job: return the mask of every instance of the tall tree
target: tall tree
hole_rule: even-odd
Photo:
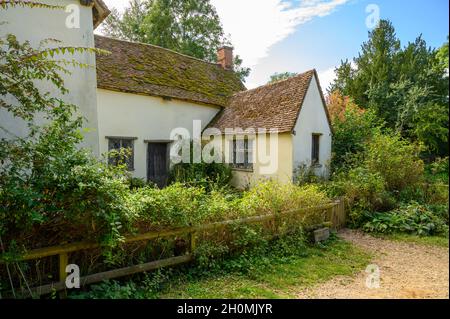
[[[368,41],[364,42],[358,57],[354,58],[352,62],[342,61],[340,66],[335,70],[336,78],[332,85],[330,91],[339,90],[343,94],[352,98],[356,104],[364,108],[373,110],[377,116],[385,122],[387,126],[398,131],[405,137],[421,141],[427,145],[429,150],[445,155],[449,150],[442,146],[447,142],[448,122],[443,120],[448,114],[448,59],[446,55],[448,48],[448,43],[438,50],[428,48],[424,39],[420,36],[414,41],[402,48],[392,23],[386,20],[381,20],[377,28],[370,32]],[[425,111],[433,109],[433,112]]]
[[[274,73],[274,74],[270,76],[270,79],[268,83],[274,83],[283,80],[293,77],[297,75],[297,73],[288,72],[285,72],[281,73]]]
[[[209,0],[131,0],[123,15],[114,10],[106,20],[104,30],[107,35],[114,37],[156,45],[211,62],[217,62],[217,49],[223,44],[230,44],[224,33],[219,16]],[[243,81],[249,75],[250,69],[242,67],[242,61],[238,55],[234,58],[235,71]]]

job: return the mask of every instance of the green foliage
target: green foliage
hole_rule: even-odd
[[[445,55],[448,50],[448,41],[438,50],[428,48],[424,39],[420,36],[413,42],[402,47],[391,22],[382,19],[377,28],[370,32],[368,41],[364,43],[358,57],[354,58],[353,64],[347,60],[342,62],[336,70],[337,77],[331,87],[331,91],[339,90],[343,94],[352,98],[356,104],[366,109],[372,110],[381,119],[386,122],[387,127],[394,129],[404,137],[424,143],[430,154],[448,155],[448,81],[448,59]]]
[[[273,181],[268,181],[260,183],[245,193],[240,200],[241,208],[243,214],[253,214],[276,213],[284,211],[289,211],[297,209],[318,206],[326,204],[330,201],[326,194],[320,190],[319,186],[313,185],[298,186],[291,184],[283,184]],[[302,217],[306,218],[307,216]]]
[[[209,0],[132,0],[122,16],[114,9],[106,20],[104,29],[107,35],[118,38],[156,45],[207,61],[217,62],[217,49],[224,43],[229,44],[229,41],[225,38],[220,19],[214,7]],[[235,71],[243,81],[250,74],[250,69],[241,66],[242,62],[239,56],[236,56],[234,62]]]
[[[72,299],[153,299],[162,288],[164,283],[170,278],[170,270],[165,270],[159,269],[151,273],[145,273],[138,277],[143,279],[139,281],[139,284],[133,281],[128,281],[124,283],[115,280],[109,281],[108,280],[96,285],[93,285],[86,291],[77,292],[68,296]]]
[[[96,239],[109,248],[118,244],[122,237],[120,231],[126,224],[127,208],[123,206],[124,198],[128,188],[125,182],[126,176],[122,167],[114,168],[101,164],[86,151],[76,147],[82,139],[81,129],[83,120],[77,115],[77,107],[66,103],[61,99],[53,97],[49,92],[44,92],[35,84],[42,79],[53,85],[53,89],[60,94],[67,94],[61,74],[67,74],[67,61],[53,59],[54,54],[83,52],[92,50],[77,48],[42,49],[38,50],[33,49],[28,42],[19,43],[14,36],[8,35],[5,39],[1,38],[0,53],[1,60],[0,107],[24,121],[29,131],[23,138],[15,136],[6,131],[6,138],[0,140],[0,231],[8,248],[14,239],[21,246],[25,242],[30,246],[40,245],[44,235],[55,240],[46,240],[48,245],[57,244],[72,239]],[[39,126],[34,123],[38,114],[46,120],[45,124]],[[39,231],[43,229],[52,230],[47,232]],[[35,236],[28,237],[35,232]]]
[[[344,196],[348,199],[352,206],[350,214],[351,222],[354,226],[361,226],[373,211],[387,211],[396,207],[399,199],[410,199],[419,195],[412,191],[420,188],[423,181],[423,173],[424,165],[418,154],[420,148],[404,139],[397,134],[386,134],[376,133],[366,144],[362,144],[363,151],[355,155],[348,160],[345,166],[333,176],[333,180],[325,186],[330,196]]]
[[[270,76],[270,79],[268,83],[273,83],[287,79],[298,75],[298,73],[286,72],[282,72],[284,73],[274,73],[274,74]]]
[[[415,234],[420,236],[439,235],[448,235],[448,208],[446,209],[447,221],[447,225],[444,220],[444,219],[433,211],[430,207],[421,205],[417,203],[411,203],[401,207],[397,210],[391,212],[381,213],[375,213],[372,219],[364,225],[363,229],[368,232],[387,233],[402,233]]]
[[[207,191],[211,191],[212,189],[225,188],[229,186],[232,176],[231,168],[228,165],[219,163],[181,163],[173,166],[170,172],[169,181],[172,183],[183,183],[190,186],[195,186],[204,187]]]
[[[421,142],[428,147],[428,152],[432,154],[448,154],[448,135],[449,131],[448,126],[449,110],[448,105],[429,103],[420,108],[412,117],[412,121],[413,125],[411,133],[414,136]]]
[[[163,281],[155,280],[160,290],[150,287],[138,277],[133,279],[133,285],[137,290],[134,298],[138,299],[144,296],[151,298],[238,298],[293,298],[298,297],[298,291],[327,280],[338,275],[349,276],[362,269],[369,263],[371,256],[344,241],[333,237],[328,241],[319,245],[310,246],[305,244],[301,236],[290,236],[289,238],[277,239],[269,246],[267,251],[250,254],[236,254],[225,259],[210,271],[202,271],[202,267],[194,267],[194,265],[175,270]],[[120,285],[110,284],[108,289],[104,287],[105,294],[112,298],[120,297],[120,292],[115,296],[114,290],[122,291]],[[81,294],[80,298],[88,298],[93,296],[88,293]],[[124,281],[121,286],[129,286],[128,282]],[[102,298],[102,294],[97,294],[95,298]],[[286,244],[287,250],[279,247]],[[71,294],[69,298],[75,298]]]
[[[149,186],[153,186],[153,184],[149,184],[148,182],[141,178],[137,178],[133,177],[128,180],[128,181],[130,189],[136,189],[143,188]]]
[[[344,111],[344,117],[341,119],[337,117],[333,122],[333,127],[334,131],[332,143],[333,154],[332,165],[333,172],[334,171],[341,169],[357,154],[363,152],[367,144],[374,135],[381,131],[382,126],[374,111],[359,112],[354,109],[349,109]]]
[[[416,184],[422,180],[424,169],[424,163],[419,157],[420,147],[403,139],[398,135],[391,135],[376,134],[369,144],[365,153],[365,158],[364,165],[370,171],[379,173],[385,181],[387,190],[392,191],[400,191],[409,186]]]
[[[293,177],[294,183],[301,186],[302,185],[321,182],[324,179],[321,177],[316,175],[314,166],[309,166],[305,164],[301,164],[294,168]]]
[[[205,241],[200,243],[196,249],[194,255],[197,264],[201,269],[210,270],[217,270],[219,267],[221,262],[223,262],[224,257],[229,253],[229,249],[227,245],[214,243],[215,242]]]
[[[432,182],[435,181],[443,183],[448,185],[449,179],[449,157],[445,157],[443,158],[438,158],[433,162],[427,165],[426,166],[426,176],[428,180]]]
[[[302,187],[291,185],[284,185],[271,181],[267,181],[244,193],[239,197],[230,193],[214,190],[208,193],[202,187],[188,187],[177,182],[163,189],[149,188],[143,188],[135,190],[128,196],[124,205],[132,212],[127,216],[141,227],[146,229],[183,227],[203,224],[207,222],[216,221],[247,216],[276,213],[297,208],[312,207],[329,203],[328,197],[315,186],[310,185]],[[310,215],[298,216],[302,220],[314,219],[314,214]]]

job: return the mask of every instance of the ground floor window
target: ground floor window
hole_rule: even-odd
[[[117,165],[120,163],[126,164],[128,170],[133,172],[134,168],[134,140],[137,138],[117,137],[107,137],[108,141],[108,151],[110,152],[115,151],[119,151],[125,149],[129,150],[129,153],[125,156],[120,155],[112,153],[108,155],[108,161],[110,165]]]
[[[234,138],[231,142],[231,158],[232,160],[231,165],[233,168],[242,169],[253,170],[253,140],[247,138],[241,139]]]
[[[312,143],[311,160],[311,164],[313,165],[315,165],[319,164],[319,160],[320,160],[319,156],[320,152],[320,140],[321,134],[314,133],[313,135],[312,133]]]

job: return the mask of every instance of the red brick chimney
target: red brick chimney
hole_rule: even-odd
[[[233,48],[229,46],[223,46],[218,49],[217,54],[217,58],[218,64],[220,64],[224,69],[228,70],[232,70],[233,68]]]

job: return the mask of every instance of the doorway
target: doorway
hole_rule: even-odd
[[[169,170],[168,151],[169,153],[168,143],[158,142],[148,142],[147,151],[147,180],[156,184],[160,188],[166,187],[168,180]]]

